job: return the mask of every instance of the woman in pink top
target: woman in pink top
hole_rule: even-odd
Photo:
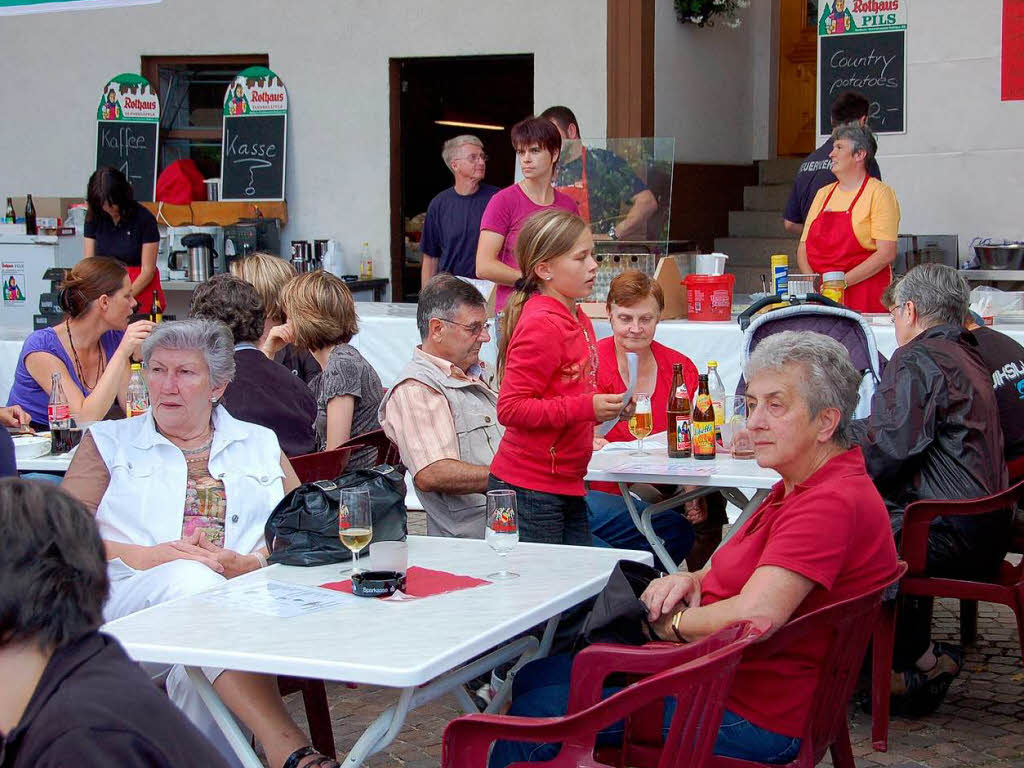
[[[578,206],[575,201],[552,186],[552,180],[561,149],[561,137],[556,127],[548,120],[530,116],[512,127],[511,139],[519,160],[524,179],[496,193],[489,202],[482,217],[476,259],[476,277],[497,282],[496,311],[502,311],[516,281],[523,277],[517,265],[515,249],[519,231],[531,214],[550,209],[561,209],[579,216]]]

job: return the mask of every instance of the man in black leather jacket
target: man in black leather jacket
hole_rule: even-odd
[[[886,367],[872,402],[871,417],[854,424],[868,469],[889,509],[895,536],[900,536],[905,505],[920,499],[965,499],[990,495],[1008,487],[998,409],[989,372],[977,350],[977,341],[961,324],[970,298],[967,284],[955,269],[932,263],[911,269],[894,288],[891,311],[899,347]],[[930,642],[931,598],[904,598],[900,604],[894,660],[893,707],[904,714],[923,714],[937,707],[962,664],[959,648]],[[928,573],[937,576],[983,578],[992,576],[1005,556],[1010,520],[1008,511],[979,516],[939,518],[932,522],[928,546]]]

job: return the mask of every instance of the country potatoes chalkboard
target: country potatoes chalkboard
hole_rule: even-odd
[[[250,115],[243,117],[225,117],[222,150],[222,163],[221,198],[225,200],[284,200],[286,120],[287,115]]]
[[[121,171],[132,185],[135,199],[139,201],[154,201],[158,147],[158,123],[114,121],[99,120],[97,124],[97,167],[111,166]]]
[[[869,124],[876,133],[901,133],[905,131],[906,66],[904,30],[880,33],[863,33],[821,37],[818,76],[820,96],[819,134],[825,135],[831,132],[830,110],[833,101],[842,92],[849,89],[859,91],[870,100]]]

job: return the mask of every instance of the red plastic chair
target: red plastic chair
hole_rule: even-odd
[[[926,576],[927,547],[930,524],[935,517],[975,515],[1012,509],[1024,494],[1024,480],[1003,491],[988,497],[964,500],[926,500],[914,502],[906,507],[900,545],[900,554],[909,567],[908,574],[900,584],[900,594],[961,599],[961,640],[970,643],[976,624],[977,600],[1007,605],[1014,611],[1018,628],[1022,663],[1024,663],[1024,562],[1016,565],[1004,560],[998,575],[990,582]],[[884,611],[876,642],[872,677],[873,747],[879,751],[886,751],[887,745],[890,683],[896,615],[895,603]]]
[[[578,674],[574,663],[569,715],[555,718],[529,718],[494,715],[467,715],[452,721],[444,731],[442,750],[442,767],[447,768],[486,768],[490,745],[497,739],[534,742],[556,742],[562,745],[556,757],[548,761],[528,765],[553,768],[588,767],[608,765],[594,758],[595,739],[601,729],[672,697],[677,703],[671,725],[657,764],[658,768],[689,768],[702,765],[712,751],[724,708],[727,693],[744,649],[768,629],[768,621],[758,620],[729,627],[706,641],[693,644],[686,656],[696,657],[646,678],[605,699],[600,700],[602,683],[608,672]],[[603,658],[611,652],[622,671],[645,675],[656,665],[651,662],[656,657],[677,657],[673,649],[616,648],[621,654],[599,648],[592,655]],[[582,709],[572,709],[593,698],[597,701]],[[576,690],[578,684],[587,690],[582,694]]]
[[[847,707],[859,674],[868,643],[875,629],[886,587],[815,611],[788,623],[758,646],[759,655],[770,654],[811,633],[818,634],[824,629],[831,633],[821,672],[806,720],[800,727],[802,743],[797,757],[786,768],[811,768],[819,763],[828,750],[835,768],[854,768],[855,764],[848,730]],[[713,756],[707,765],[713,768],[742,768],[763,764],[739,759]],[[906,564],[900,563],[892,584],[906,572]]]
[[[388,438],[383,429],[378,429],[367,433],[352,437],[338,448],[374,448],[377,452],[375,464],[397,464],[400,460],[399,448]]]
[[[288,459],[301,483],[307,483],[319,480],[333,480],[343,473],[353,449],[349,447],[341,447],[331,450],[305,454]]]

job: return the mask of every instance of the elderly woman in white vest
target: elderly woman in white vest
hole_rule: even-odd
[[[142,347],[151,402],[149,412],[133,418],[94,424],[83,440],[63,482],[65,488],[93,510],[107,552],[111,589],[104,616],[110,621],[160,602],[201,592],[266,564],[265,522],[285,493],[299,484],[271,429],[234,419],[217,403],[234,374],[233,341],[227,326],[217,321],[191,319],[158,325]],[[206,669],[218,695],[263,745],[270,766],[296,768],[322,764],[283,706],[274,677],[243,672]],[[167,677],[168,694],[234,765],[237,760],[180,666],[175,666]]]

